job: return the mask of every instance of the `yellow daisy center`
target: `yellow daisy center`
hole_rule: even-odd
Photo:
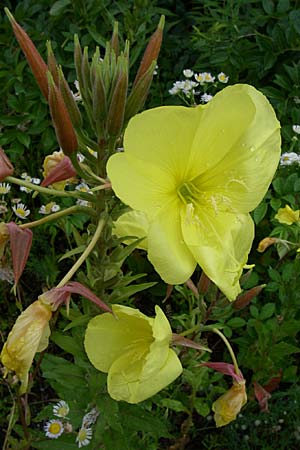
[[[49,432],[53,434],[53,435],[58,434],[60,433],[61,429],[61,425],[59,423],[55,422],[53,424],[52,422],[50,426],[49,427]]]

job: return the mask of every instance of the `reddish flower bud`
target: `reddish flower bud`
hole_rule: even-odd
[[[254,393],[257,400],[259,404],[261,412],[269,412],[268,403],[268,401],[271,396],[271,394],[264,389],[260,384],[254,381],[253,385],[254,387]]]
[[[204,366],[212,369],[219,372],[232,377],[234,381],[238,382],[238,383],[244,380],[241,370],[239,374],[236,373],[236,372],[233,364],[231,364],[223,362],[205,362],[200,364],[200,366]]]
[[[246,307],[252,300],[255,297],[259,294],[266,285],[267,284],[263,284],[254,287],[247,291],[239,295],[235,301],[233,303],[233,308],[237,310],[240,310]]]
[[[12,26],[14,34],[18,41],[20,46],[23,51],[28,63],[39,86],[46,100],[48,100],[48,87],[47,74],[48,68],[46,64],[34,45],[32,41],[27,34],[23,29],[15,20],[13,16],[7,8],[4,9]]]
[[[17,284],[26,264],[29,254],[32,243],[33,234],[31,230],[21,228],[13,222],[7,223],[10,241],[10,245],[12,256],[13,269],[14,275],[15,285]]]
[[[2,181],[8,176],[12,175],[12,174],[14,170],[13,166],[2,148],[0,146],[0,181]]]
[[[203,271],[202,271],[199,282],[198,281],[198,286],[197,286],[200,293],[204,295],[206,294],[210,286],[211,282],[211,281]]]
[[[49,171],[45,177],[46,178],[42,181],[41,186],[47,186],[51,184],[57,183],[61,181],[64,181],[73,177],[76,176],[76,172],[69,157],[65,156],[55,165],[54,165],[53,169]],[[48,155],[50,156],[46,157],[45,161],[46,163],[47,158],[53,158],[53,155]],[[59,187],[58,185],[57,188]]]
[[[48,71],[49,91],[49,104],[51,115],[55,130],[58,142],[65,154],[69,155],[78,149],[78,145],[77,138],[71,121],[70,116],[65,104],[61,93],[55,84],[52,75]]]

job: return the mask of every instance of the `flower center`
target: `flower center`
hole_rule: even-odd
[[[61,425],[59,423],[55,422],[56,423],[52,423],[49,428],[49,432],[55,435],[56,434],[58,434],[61,430]]]
[[[177,193],[180,199],[186,204],[191,204],[195,205],[197,202],[198,197],[199,199],[199,191],[192,182],[186,182],[182,184],[177,188]]]

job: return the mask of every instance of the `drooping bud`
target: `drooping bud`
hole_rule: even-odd
[[[9,234],[13,268],[15,285],[17,284],[22,274],[26,264],[31,248],[33,235],[31,230],[27,229],[23,229],[17,225],[13,221],[6,224]]]
[[[12,164],[2,148],[0,146],[0,181],[2,181],[8,176],[12,175],[12,174],[14,171],[13,165]]]
[[[159,22],[157,29],[151,37],[147,46],[141,62],[136,76],[134,82],[133,86],[135,86],[142,77],[148,70],[155,60],[155,65],[159,54],[161,46],[163,35],[163,31],[165,19],[165,16],[162,15]]]
[[[60,66],[59,69],[59,88],[68,111],[72,122],[75,128],[80,128],[82,125],[82,118],[79,109],[72,93],[65,78],[62,70]]]
[[[115,86],[108,112],[107,119],[107,129],[108,135],[114,137],[118,137],[122,130],[124,122],[124,116],[128,85],[128,68],[127,61],[124,56],[120,56],[120,74]]]
[[[45,62],[37,50],[35,46],[32,41],[24,30],[15,20],[13,16],[7,8],[4,9],[12,26],[15,36],[19,43],[29,64],[35,78],[46,100],[48,100],[48,87],[47,74],[48,68]]]
[[[56,85],[57,87],[59,83],[58,69],[58,65],[52,49],[51,42],[48,40],[46,44],[47,48],[47,61],[48,69],[50,72]]]
[[[28,307],[17,319],[12,329],[2,350],[0,358],[5,370],[4,377],[10,371],[14,371],[21,382],[20,390],[20,394],[26,393],[28,384],[28,374],[34,358],[35,354],[46,349],[48,345],[48,341],[50,334],[49,322],[52,316],[50,308],[39,300],[37,300]]]
[[[257,250],[258,252],[262,253],[270,246],[276,243],[281,241],[280,239],[269,237],[265,237],[267,238],[262,239],[259,243]]]
[[[119,55],[119,44],[118,27],[118,22],[116,21],[115,20],[114,25],[113,32],[110,44],[111,44],[111,48],[114,52],[117,58]]]
[[[69,155],[77,150],[78,146],[77,138],[67,109],[65,104],[61,93],[55,84],[51,74],[48,71],[49,91],[49,104],[51,115],[55,130],[58,142],[60,146],[66,155]]]
[[[237,298],[233,303],[233,308],[237,310],[240,310],[246,307],[252,300],[255,297],[259,294],[266,285],[267,284],[263,284],[254,287],[245,292],[244,292],[237,297]]]
[[[153,76],[154,71],[156,66],[156,61],[153,62],[148,69],[140,78],[136,84],[133,87],[129,96],[127,100],[125,114],[125,122],[128,122],[128,120],[140,111],[143,107],[145,103],[152,82]]]
[[[49,155],[45,158],[44,165],[44,171],[43,173],[45,177],[41,184],[43,186],[53,185],[54,189],[63,190],[68,180],[76,176],[76,172],[69,157],[65,156],[62,152],[55,152],[51,155]]]

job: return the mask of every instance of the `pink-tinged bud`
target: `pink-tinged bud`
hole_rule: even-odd
[[[48,100],[48,86],[47,75],[48,67],[39,53],[36,48],[32,41],[27,34],[23,29],[15,20],[13,16],[7,8],[4,9],[12,26],[15,36],[18,41],[20,46],[23,51],[28,63],[39,86],[46,100]]]
[[[58,69],[58,65],[52,49],[51,42],[49,41],[48,40],[46,44],[47,46],[47,63],[48,69],[50,72],[56,85],[58,86],[59,82]]]
[[[195,296],[197,298],[199,298],[199,293],[197,288],[191,279],[188,279],[185,283],[186,285],[192,292]]]
[[[118,22],[116,21],[115,20],[114,25],[113,32],[110,44],[111,46],[111,48],[114,52],[117,58],[119,55],[119,44],[118,27]]]
[[[204,351],[212,353],[211,352],[211,350],[207,347],[199,343],[194,342],[194,341],[177,334],[173,333],[172,336],[172,344],[177,345],[179,345],[185,347],[193,348],[203,352]]]
[[[28,384],[28,374],[34,358],[35,354],[46,349],[48,345],[48,340],[50,332],[49,322],[52,316],[50,308],[39,300],[37,300],[28,307],[17,319],[12,329],[2,350],[0,358],[5,370],[5,377],[9,371],[14,371],[21,383],[20,394],[26,393]]]
[[[94,303],[103,310],[112,314],[112,310],[89,289],[85,286],[78,282],[70,282],[62,287],[58,288],[54,288],[46,292],[39,296],[39,300],[45,304],[50,306],[52,311],[55,311],[60,305],[64,304],[69,305],[71,294],[78,294],[88,299]]]
[[[8,176],[12,175],[12,174],[14,170],[13,166],[9,159],[2,148],[0,146],[0,181],[2,181]]]
[[[54,152],[53,155],[49,155],[45,158],[44,165],[44,171],[43,173],[45,177],[40,186],[47,186],[51,184],[55,188],[59,190],[63,190],[67,181],[76,176],[76,172],[69,157],[65,156],[62,152]],[[57,160],[61,157],[61,158],[58,162]]]
[[[275,243],[280,242],[280,239],[269,237],[267,237],[260,241],[258,246],[257,251],[261,253],[265,251],[267,248]]]
[[[210,287],[211,281],[203,271],[202,271],[199,282],[198,283],[198,289],[200,294],[205,295]]]
[[[55,84],[51,74],[48,71],[49,91],[49,104],[51,115],[55,130],[57,139],[60,146],[66,155],[69,155],[74,152],[78,149],[78,144],[77,139],[72,123],[70,116],[65,104],[61,93]]]
[[[163,31],[165,18],[162,14],[157,29],[151,37],[149,42],[147,46],[141,62],[135,79],[133,84],[133,88],[141,78],[147,71],[153,62],[157,60],[160,51],[163,35]]]
[[[120,74],[115,86],[112,97],[108,112],[107,119],[107,131],[109,136],[118,137],[122,130],[124,122],[124,116],[128,85],[128,73],[127,60],[121,56],[118,58],[122,58],[121,62],[119,63],[121,67]]]
[[[212,409],[214,412],[214,418],[217,427],[224,426],[235,420],[241,409],[247,402],[247,397],[245,384],[245,380],[233,384],[231,388],[227,391],[213,403]]]
[[[244,378],[240,370],[239,374],[237,374],[235,370],[235,368],[233,364],[231,364],[223,362],[205,362],[200,364],[200,366],[204,366],[212,369],[216,371],[232,377],[235,382],[239,383],[245,380],[244,379]]]
[[[237,310],[240,310],[248,306],[252,299],[258,295],[266,285],[267,284],[263,284],[254,287],[247,291],[239,295],[237,298],[233,303],[233,308]]]
[[[75,128],[78,127],[78,128],[82,126],[82,120],[81,115],[79,109],[72,93],[65,78],[61,68],[59,68],[59,88],[63,97],[66,106],[70,115],[71,120]]]
[[[12,260],[14,276],[15,285],[17,284],[22,274],[26,264],[31,248],[33,235],[31,230],[21,228],[13,222],[7,223],[7,227],[9,234],[11,252],[12,256]]]
[[[262,386],[258,383],[254,381],[253,385],[254,387],[254,391],[255,397],[259,404],[261,412],[269,412],[268,403],[268,401],[271,396],[271,394],[266,390],[265,390],[263,386]]]

